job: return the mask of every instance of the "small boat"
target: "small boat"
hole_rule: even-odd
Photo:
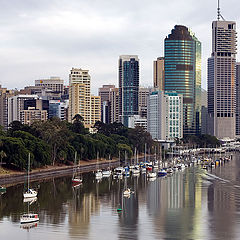
[[[118,176],[122,176],[124,172],[124,168],[122,167],[118,167],[114,169],[114,174]]]
[[[179,169],[175,166],[174,165],[172,169],[174,170],[172,171],[177,171]]]
[[[4,187],[0,185],[0,193],[5,193],[6,191],[6,187]]]
[[[156,172],[148,172],[147,177],[150,178],[156,178],[157,175]]]
[[[102,174],[102,170],[99,169],[98,158],[98,151],[97,154],[97,164],[96,168],[97,166],[97,171],[95,173],[95,177],[96,179],[100,179],[104,176]]]
[[[101,170],[97,170],[95,173],[95,178],[98,179],[102,178],[103,177],[102,172]]]
[[[72,183],[75,184],[81,184],[82,182],[82,176],[76,176],[76,171],[77,171],[75,166],[73,169]],[[74,165],[76,166],[77,156],[77,152],[75,152],[75,156]],[[80,159],[79,161],[79,168],[80,166]]]
[[[111,175],[111,170],[106,170],[102,171],[102,177],[110,177]]]
[[[141,169],[142,174],[143,173],[146,173],[146,167],[144,165]]]
[[[168,168],[167,171],[167,173],[171,174],[172,172],[173,174],[173,169],[172,168]]]
[[[37,197],[38,192],[35,190],[31,189],[29,185],[30,181],[30,154],[29,152],[28,159],[28,190],[24,193],[23,194],[24,198],[33,198]]]
[[[39,217],[38,214],[30,213],[26,213],[28,214],[23,214],[20,219],[20,223],[23,224],[37,222],[39,221]]]
[[[158,176],[161,177],[168,175],[167,174],[166,170],[162,169],[158,172]]]
[[[129,198],[132,192],[131,192],[130,188],[127,188],[123,193],[124,198],[125,197],[128,197]]]
[[[77,176],[73,178],[72,179],[72,183],[75,184],[81,184],[83,180],[82,180],[81,176]]]
[[[135,166],[134,170],[133,168],[132,170],[132,174],[135,175],[140,174],[140,171],[139,166]]]

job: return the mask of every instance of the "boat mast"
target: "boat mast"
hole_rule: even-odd
[[[28,158],[28,190],[26,191],[29,191],[29,187],[30,177],[30,153],[29,151]]]

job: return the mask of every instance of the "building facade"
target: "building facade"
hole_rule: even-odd
[[[21,110],[20,113],[20,122],[23,124],[30,125],[35,121],[46,121],[48,118],[48,112],[45,110],[41,110],[37,109],[34,107],[28,107],[28,109],[26,110]]]
[[[8,88],[2,88],[0,85],[0,125],[4,127],[4,129],[7,129],[8,127],[8,98],[14,96],[15,92],[16,91],[10,90],[6,89]]]
[[[25,100],[33,100],[38,99],[38,96],[36,95],[17,95],[8,98],[8,125],[14,121],[20,121],[20,113],[23,109],[24,111],[24,104]]]
[[[155,89],[158,90],[164,91],[165,76],[164,65],[164,57],[158,57],[153,63],[153,84]]]
[[[110,105],[111,103],[110,112],[110,121],[111,123],[118,122],[120,121],[119,114],[119,88],[115,88],[111,90],[110,95]]]
[[[204,89],[202,89],[201,96],[201,134],[207,134],[208,132],[208,118],[207,101],[207,91]]]
[[[139,126],[145,129],[146,131],[147,129],[147,118],[143,117],[142,117],[139,115],[132,115],[128,117],[128,127],[130,128],[134,128],[138,126]]]
[[[220,139],[228,137],[232,139],[235,138],[236,130],[236,88],[235,84],[236,70],[237,39],[236,27],[236,23],[232,21],[221,21],[213,21],[212,26],[212,52],[211,56],[208,60],[208,103],[209,125],[209,134],[213,135]]]
[[[236,65],[236,137],[240,138],[240,62],[237,62]]]
[[[184,26],[176,25],[170,34],[165,38],[164,59],[165,82],[164,87],[165,91],[175,91],[183,96],[183,117],[184,121],[183,130],[184,135],[195,135],[200,134],[201,128],[201,43],[195,36],[188,28]]]
[[[55,93],[60,93],[62,94],[64,90],[64,80],[63,80],[58,77],[50,77],[50,79],[45,79],[35,80],[35,86],[43,87],[51,90]]]
[[[141,87],[139,89],[139,102],[138,100],[139,106],[139,114],[142,118],[143,117],[147,118],[147,103],[148,97],[152,89],[151,88],[147,88]]]
[[[57,117],[62,120],[67,120],[66,111],[67,107],[68,109],[68,104],[67,100],[66,102],[61,102],[58,100],[50,100],[49,103],[49,111],[48,118]]]
[[[103,123],[107,123],[107,124],[111,123],[111,92],[115,89],[115,85],[104,85],[98,90],[98,94],[101,98],[101,120]]]
[[[119,113],[120,121],[126,126],[128,126],[128,116],[134,115],[138,115],[138,105],[139,83],[139,60],[137,55],[121,55],[119,58]]]
[[[183,96],[174,92],[155,91],[150,94],[148,101],[148,107],[147,130],[151,134],[153,139],[162,140],[173,140],[178,137],[179,139],[183,137]]]
[[[76,114],[80,114],[83,118],[85,127],[92,127],[95,123],[96,121],[100,121],[101,119],[101,101],[99,96],[91,96],[90,87],[91,78],[88,70],[84,70],[76,68],[72,68],[69,77],[69,101],[68,122],[72,122],[74,117]]]

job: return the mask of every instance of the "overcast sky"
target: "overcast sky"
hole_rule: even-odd
[[[211,53],[211,22],[216,19],[217,0],[94,0],[0,0],[0,84],[5,87],[20,89],[27,85],[34,85],[34,80],[54,76],[58,76],[65,80],[67,86],[69,70],[73,67],[89,69],[92,80],[92,92],[97,94],[97,88],[104,84],[114,83],[118,86],[118,56],[124,54],[131,54],[138,55],[140,59],[140,86],[152,86],[152,70],[153,60],[163,55],[164,39],[171,31],[175,24],[179,24],[190,27],[202,44],[202,87],[206,88],[206,62]],[[237,30],[240,16],[239,12],[240,4],[239,0],[221,0],[221,6],[222,14],[226,20],[233,20],[237,22]]]

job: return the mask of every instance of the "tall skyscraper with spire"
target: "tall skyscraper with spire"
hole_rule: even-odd
[[[218,9],[217,21],[212,21],[212,52],[211,56],[208,60],[208,101],[209,127],[209,134],[213,135],[220,139],[228,137],[232,139],[235,138],[236,130],[236,88],[235,84],[236,70],[235,72],[236,66],[237,42],[236,23],[233,21],[227,21],[221,16],[219,4]]]
[[[164,90],[168,92],[171,91],[175,91],[179,94],[183,95],[183,135],[196,135],[200,134],[201,128],[201,43],[195,36],[186,26],[176,25],[169,35],[165,38],[164,51],[164,59],[165,63],[164,67],[165,71],[165,77]]]

